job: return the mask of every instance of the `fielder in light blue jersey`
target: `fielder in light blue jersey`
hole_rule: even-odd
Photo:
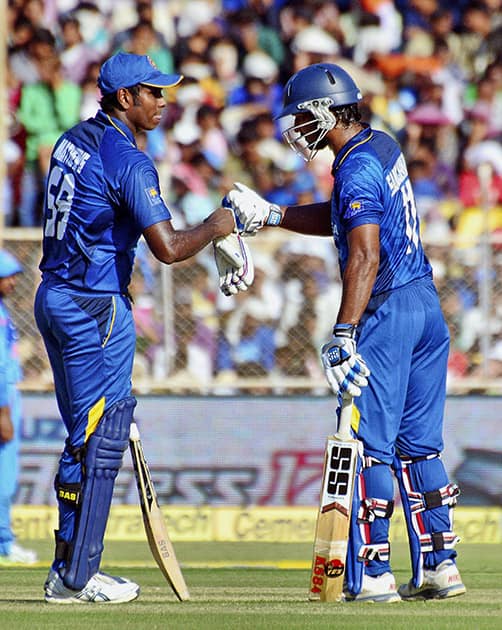
[[[299,233],[333,236],[339,257],[343,291],[332,338],[320,351],[329,386],[340,397],[357,397],[351,425],[364,450],[355,494],[344,590],[345,600],[394,602],[403,599],[442,599],[466,592],[456,566],[454,546],[458,540],[452,529],[452,511],[460,489],[449,481],[440,457],[443,446],[443,427],[449,335],[432,278],[432,270],[422,248],[416,205],[404,157],[395,139],[360,122],[359,101],[363,98],[353,79],[336,64],[320,63],[304,68],[291,77],[284,89],[284,105],[280,117],[285,121],[283,135],[292,148],[309,161],[322,149],[329,148],[335,156],[332,169],[334,184],[330,202],[283,208],[273,205],[239,182],[227,195],[244,234],[253,233],[265,226],[279,226]],[[397,589],[390,565],[389,522],[394,507],[392,470],[397,478],[408,530],[412,571],[411,581]]]
[[[80,123],[62,135],[54,147],[45,191],[42,278],[35,300],[35,316],[51,362],[58,406],[68,434],[55,481],[60,523],[56,532],[55,557],[45,585],[45,598],[48,603],[95,602],[127,602],[138,596],[138,584],[99,572],[104,536],[115,482],[129,438],[129,430],[136,402],[131,393],[131,378],[136,338],[128,290],[136,247],[141,234],[157,259],[167,264],[189,258],[215,239],[229,236],[236,226],[230,210],[218,207],[202,224],[186,230],[175,230],[171,223],[171,215],[162,198],[157,172],[150,158],[136,147],[136,133],[154,129],[159,123],[166,103],[161,89],[179,84],[182,76],[161,74],[147,56],[119,53],[102,64],[98,81],[102,94],[101,109],[95,117]],[[230,250],[228,265],[233,260]]]
[[[11,508],[17,490],[19,470],[19,455],[21,440],[22,421],[21,398],[18,385],[22,378],[21,364],[18,352],[18,333],[4,299],[12,295],[16,287],[17,277],[23,270],[18,260],[6,250],[0,250],[0,567],[13,566],[21,564],[33,564],[38,559],[34,551],[22,547],[16,542],[11,521]]]

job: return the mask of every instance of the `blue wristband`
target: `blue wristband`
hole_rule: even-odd
[[[270,212],[264,225],[271,226],[279,226],[282,220],[283,216],[279,206],[273,203],[270,207]]]

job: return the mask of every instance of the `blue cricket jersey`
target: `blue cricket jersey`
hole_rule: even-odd
[[[145,228],[161,221],[171,219],[171,214],[161,197],[157,172],[151,159],[137,148],[133,134],[125,124],[100,110],[95,117],[77,124],[60,137],[53,150],[44,203],[44,224],[43,255],[40,267],[44,279],[54,276],[76,289],[113,293],[125,293],[130,281],[137,242]]]
[[[332,171],[334,182],[331,204],[331,222],[342,275],[346,267],[348,256],[347,233],[359,225],[373,223],[380,225],[380,263],[372,294],[373,296],[405,285],[416,279],[432,275],[432,268],[424,253],[419,235],[419,221],[412,188],[404,157],[398,144],[388,134],[366,127],[351,139],[336,156]]]

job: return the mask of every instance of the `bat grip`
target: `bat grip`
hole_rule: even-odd
[[[349,439],[352,437],[350,431],[352,414],[353,402],[352,397],[344,398],[342,399],[342,403],[340,413],[340,417],[337,434],[340,438],[345,439]]]
[[[132,421],[130,427],[130,432],[129,439],[132,441],[138,441],[140,440],[140,436],[138,428],[136,422]]]

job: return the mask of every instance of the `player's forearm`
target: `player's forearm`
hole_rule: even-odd
[[[185,230],[179,230],[164,234],[164,238],[160,240],[157,236],[152,239],[147,235],[148,229],[145,233],[145,237],[153,253],[157,259],[166,264],[170,264],[184,260],[196,254],[218,236],[215,230],[209,225],[203,224],[196,227]]]
[[[175,230],[170,221],[164,221],[153,225],[146,229],[144,233],[145,238],[152,252],[159,261],[170,264],[184,260],[196,254],[215,239],[221,236],[225,236],[233,230],[234,222],[231,213],[224,209],[218,209],[202,224],[183,230]]]
[[[349,260],[348,264],[343,275],[343,286],[342,299],[337,318],[337,323],[354,324],[358,324],[366,308],[370,298],[378,269],[378,258],[374,257],[369,258],[362,257],[362,258]]]
[[[330,201],[296,206],[289,206],[283,209],[283,217],[279,227],[299,233],[308,235],[325,236],[332,236]]]

